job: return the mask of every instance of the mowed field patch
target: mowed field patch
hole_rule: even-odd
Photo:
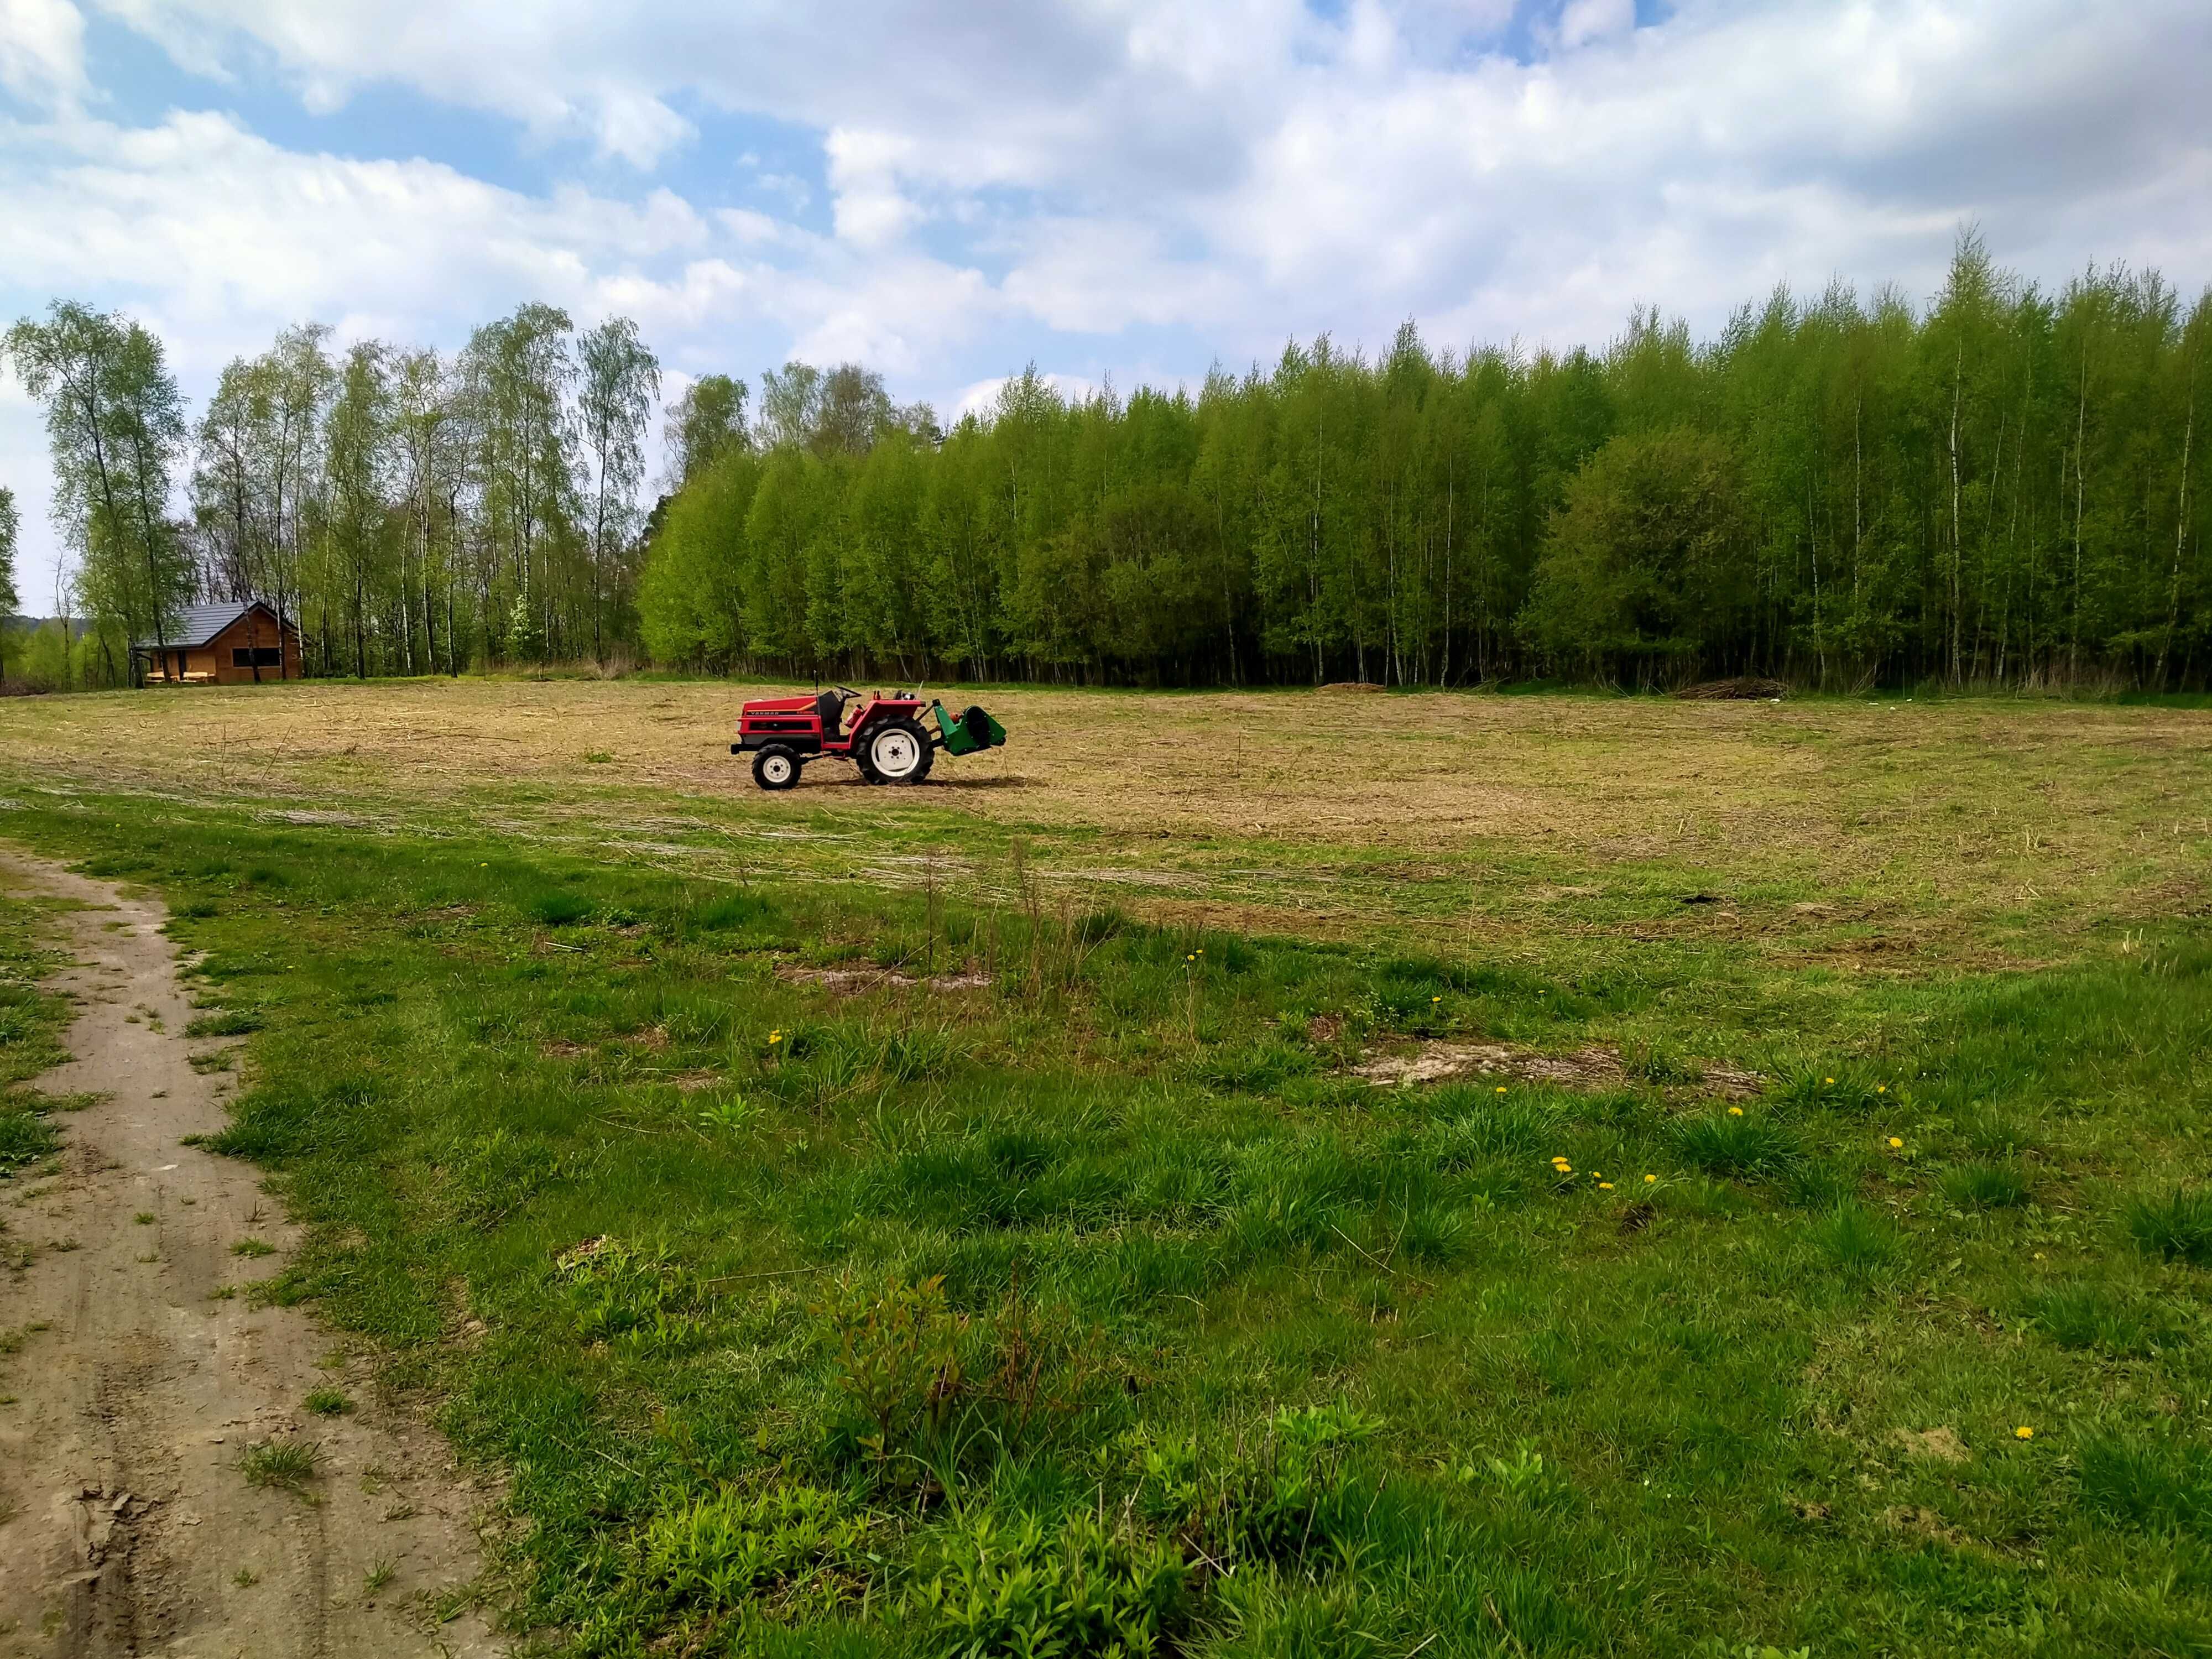
[[[2086,929],[2136,925],[2201,908],[2212,824],[2212,717],[2197,709],[1994,699],[1817,699],[1781,703],[1466,694],[1350,695],[1326,690],[1155,694],[1040,690],[962,691],[998,710],[1012,733],[1007,748],[948,763],[919,791],[869,789],[842,763],[818,763],[789,796],[762,795],[727,746],[738,702],[776,688],[714,682],[469,680],[285,685],[15,700],[0,705],[0,763],[26,784],[148,792],[181,804],[257,805],[300,821],[427,830],[488,826],[523,842],[608,847],[706,875],[832,874],[887,884],[999,882],[1016,842],[1033,870],[1124,908],[1351,935],[1401,926],[1500,941],[1680,936],[1884,971],[1906,957],[1981,964],[2047,960]]]

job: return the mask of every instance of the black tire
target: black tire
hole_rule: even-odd
[[[863,773],[873,781],[896,785],[915,785],[927,779],[933,760],[933,748],[929,738],[916,721],[901,717],[872,726],[866,734],[864,748]]]
[[[765,791],[781,791],[795,787],[799,780],[803,764],[799,756],[788,745],[773,743],[756,752],[752,769],[757,786]]]

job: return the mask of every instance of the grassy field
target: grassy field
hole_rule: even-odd
[[[462,682],[0,702],[0,835],[161,891],[202,963],[210,1028],[251,1031],[246,1081],[222,1149],[267,1165],[311,1233],[283,1285],[381,1345],[395,1379],[437,1388],[458,1443],[508,1473],[514,1516],[496,1593],[544,1645],[586,1653],[1404,1655],[2212,1653],[2212,1194],[2206,1189],[2212,715],[2185,709],[1970,701],[1705,705],[1576,697],[992,693],[1011,744],[913,791],[863,789],[828,767],[789,796],[757,794],[726,747],[739,689],[700,684]],[[1377,1086],[1422,1060],[1446,1081]]]

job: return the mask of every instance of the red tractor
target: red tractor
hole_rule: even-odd
[[[877,692],[866,697],[842,686],[813,695],[750,701],[742,705],[738,741],[732,744],[732,753],[751,752],[754,780],[765,791],[795,787],[805,761],[823,757],[852,760],[868,784],[916,784],[927,778],[938,749],[957,756],[1005,744],[1005,729],[979,706],[954,716],[938,701],[924,703],[917,694]]]

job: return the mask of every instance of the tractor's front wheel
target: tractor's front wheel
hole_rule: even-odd
[[[802,763],[795,752],[784,744],[771,744],[757,752],[752,769],[757,785],[763,790],[774,791],[788,790],[799,781]]]
[[[928,738],[919,724],[903,718],[885,722],[869,735],[866,746],[866,771],[872,771],[880,781],[892,784],[915,784],[927,778],[934,755]]]

